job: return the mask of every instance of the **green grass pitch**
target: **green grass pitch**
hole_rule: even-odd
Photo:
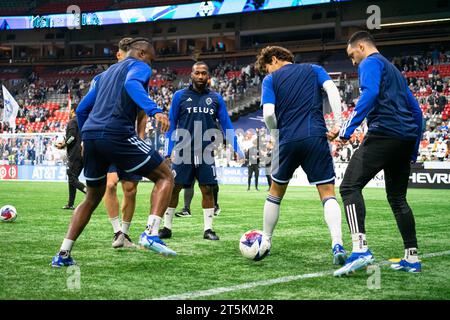
[[[214,220],[214,227],[221,239],[215,242],[203,240],[203,218],[198,187],[193,201],[191,218],[174,218],[173,237],[166,242],[178,253],[178,257],[168,258],[143,250],[115,250],[111,248],[112,230],[102,203],[96,211],[86,229],[76,243],[72,253],[79,266],[77,270],[54,269],[49,266],[52,256],[57,252],[66,232],[72,212],[60,209],[67,199],[67,183],[13,182],[0,181],[0,205],[11,204],[19,210],[16,223],[0,223],[0,299],[156,299],[174,296],[186,299],[264,299],[268,300],[315,299],[450,299],[450,206],[448,190],[429,190],[409,189],[408,199],[415,215],[420,254],[425,255],[422,274],[409,274],[390,270],[384,263],[373,274],[362,270],[349,277],[334,278],[330,273],[333,269],[328,229],[324,221],[322,207],[315,188],[290,187],[283,201],[280,219],[275,231],[271,255],[262,261],[255,262],[244,259],[239,252],[239,238],[245,231],[262,227],[262,213],[266,192],[246,191],[246,186],[221,186],[219,196],[222,213]],[[364,193],[368,213],[366,220],[368,242],[377,262],[403,256],[401,237],[385,197],[384,189],[366,189]],[[139,187],[136,212],[131,228],[131,237],[136,242],[146,223],[152,183],[142,183]],[[79,272],[80,288],[68,289],[75,271]],[[348,228],[343,216],[344,241],[347,249],[351,250]],[[317,274],[311,278],[303,275]],[[82,200],[79,193],[77,203]],[[294,279],[289,276],[300,276]]]

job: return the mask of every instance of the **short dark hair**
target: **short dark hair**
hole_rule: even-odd
[[[257,60],[255,64],[256,68],[261,72],[266,73],[265,65],[271,63],[274,56],[279,60],[294,63],[294,56],[291,51],[283,47],[279,46],[267,46],[261,50],[257,57]]]
[[[130,37],[126,37],[122,39],[121,39],[118,44],[118,48],[123,51],[128,51],[130,43],[130,42],[134,39]]]
[[[353,46],[356,42],[361,41],[367,42],[373,46],[375,46],[375,41],[373,37],[369,32],[365,31],[357,31],[349,38],[348,43],[349,45]]]
[[[138,37],[136,38],[131,38],[133,39],[128,42],[128,50],[130,50],[131,48],[138,49],[142,49],[140,48],[136,48],[138,47],[145,44],[146,45],[149,47],[153,47],[153,45],[149,38],[142,37]]]
[[[192,71],[194,68],[194,67],[202,65],[206,66],[206,67],[208,71],[209,74],[209,67],[207,63],[203,61],[199,61],[195,63],[194,64],[192,67]]]

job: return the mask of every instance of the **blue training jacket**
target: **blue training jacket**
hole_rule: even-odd
[[[150,117],[163,111],[148,97],[148,83],[153,70],[145,63],[135,58],[130,57],[120,62],[113,65],[104,72],[94,78],[94,81],[88,94],[81,100],[76,112],[78,117],[78,123],[83,140],[91,139],[114,138],[128,137],[136,134],[135,124],[139,110],[143,109]]]
[[[361,62],[358,69],[361,92],[360,98],[354,110],[347,121],[343,125],[340,132],[340,137],[348,140],[353,133],[366,117],[368,126],[368,133],[400,139],[407,140],[416,140],[416,149],[411,156],[412,160],[416,161],[419,146],[422,135],[422,112],[418,103],[412,94],[407,84],[406,80],[397,68],[379,53],[374,53]]]

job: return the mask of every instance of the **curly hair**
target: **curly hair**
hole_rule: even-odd
[[[276,57],[278,60],[290,62],[294,63],[294,55],[287,49],[283,47],[277,46],[268,46],[263,48],[259,54],[258,54],[255,66],[260,72],[265,73],[266,71],[266,64],[270,64],[272,61],[272,57]]]

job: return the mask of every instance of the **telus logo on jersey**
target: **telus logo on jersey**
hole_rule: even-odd
[[[214,108],[204,107],[188,107],[186,108],[189,114],[194,113],[203,113],[213,115],[215,111],[215,109]]]

